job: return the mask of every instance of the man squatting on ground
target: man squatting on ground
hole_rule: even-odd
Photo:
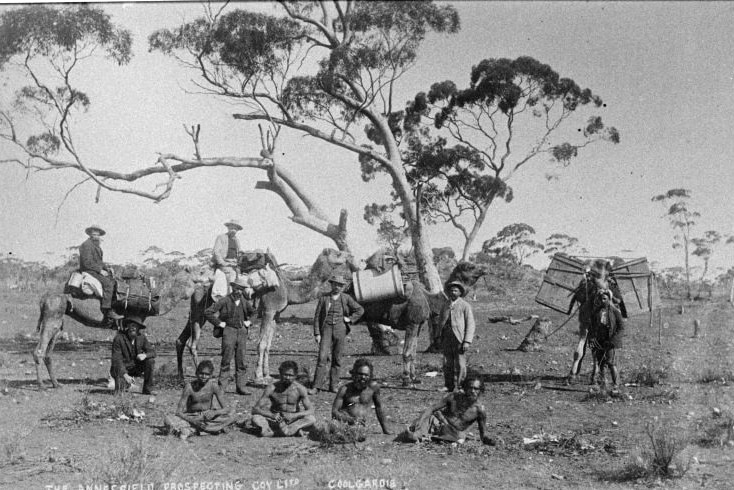
[[[361,358],[356,360],[351,371],[352,381],[341,387],[338,392],[332,406],[332,418],[350,425],[366,425],[366,416],[373,405],[377,418],[384,434],[391,434],[384,416],[380,395],[380,385],[372,379],[373,373],[373,367],[369,360]]]
[[[234,356],[235,364],[236,393],[242,395],[248,395],[253,394],[246,389],[246,342],[249,328],[251,324],[249,317],[253,312],[250,303],[244,298],[244,291],[248,286],[244,279],[239,277],[230,284],[233,291],[205,310],[205,318],[214,325],[223,329],[222,338],[222,354],[219,378],[219,383],[225,391],[229,381],[229,375],[231,362]]]
[[[444,370],[445,386],[442,391],[453,392],[457,386],[461,386],[467,375],[467,365],[466,350],[473,340],[475,329],[475,322],[472,308],[462,297],[466,292],[465,286],[459,282],[449,282],[446,287],[450,301],[450,312],[447,321],[442,330],[442,344],[444,360]]]
[[[133,382],[133,376],[144,375],[143,394],[154,395],[153,388],[154,382],[153,375],[155,363],[155,351],[145,335],[139,331],[146,328],[143,318],[137,315],[127,315],[122,322],[122,331],[118,332],[112,342],[111,368],[110,373],[115,381],[115,394],[119,394],[125,391]]]
[[[440,441],[464,443],[466,436],[466,432],[473,423],[478,422],[480,440],[483,444],[495,445],[495,441],[486,435],[486,408],[479,402],[479,398],[484,389],[484,385],[480,378],[470,377],[463,382],[463,392],[450,393],[439,402],[426,409],[420,416],[404,433],[404,440],[408,442],[418,442],[430,438]]]
[[[167,415],[164,419],[164,424],[168,432],[173,434],[184,440],[190,435],[203,432],[213,434],[225,432],[228,427],[236,422],[234,414],[234,408],[228,407],[222,390],[217,381],[213,376],[214,366],[210,360],[203,360],[196,368],[196,379],[192,383],[186,382],[180,399],[177,408],[175,415]],[[214,401],[215,397],[220,408],[214,410]]]
[[[339,382],[339,372],[341,365],[341,355],[345,340],[350,331],[350,325],[360,319],[364,312],[363,307],[349,295],[343,292],[346,282],[341,276],[333,275],[329,280],[331,287],[331,292],[320,297],[315,311],[313,328],[315,340],[319,347],[318,359],[312,387],[311,394],[315,394],[317,389],[323,390],[327,367],[330,357],[331,363],[329,374],[329,386],[328,391],[335,392]]]
[[[307,389],[295,380],[298,370],[297,363],[291,360],[282,362],[279,368],[279,380],[267,386],[262,395],[252,409],[253,416],[251,420],[252,424],[260,430],[260,437],[303,435],[303,430],[311,428],[316,422],[313,406],[308,396]]]

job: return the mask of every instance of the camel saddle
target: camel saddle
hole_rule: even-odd
[[[69,280],[65,284],[64,292],[75,298],[82,299],[90,297],[95,297],[101,299],[103,295],[103,289],[101,284],[98,279],[86,272],[81,272],[75,271],[71,273]]]

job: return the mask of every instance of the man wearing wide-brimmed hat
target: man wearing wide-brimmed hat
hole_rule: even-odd
[[[215,326],[222,329],[222,353],[219,382],[225,391],[229,381],[230,364],[234,357],[235,369],[236,393],[243,395],[252,394],[246,388],[246,342],[248,334],[248,330],[251,325],[249,318],[254,312],[250,304],[245,297],[244,291],[250,286],[242,276],[230,283],[232,292],[205,310],[205,318]]]
[[[237,220],[232,219],[224,223],[227,229],[226,233],[217,236],[213,249],[212,264],[215,270],[212,292],[212,296],[216,301],[230,293],[229,284],[237,278],[237,263],[241,248],[239,241],[235,235],[244,228]]]
[[[112,344],[112,356],[111,375],[115,381],[115,394],[122,393],[132,384],[132,377],[144,375],[143,394],[154,395],[153,388],[154,383],[153,376],[155,361],[155,350],[141,330],[145,329],[144,317],[137,315],[129,314],[122,320],[122,329],[114,338]]]
[[[473,341],[475,329],[475,322],[471,306],[462,298],[466,293],[466,286],[459,281],[453,281],[446,284],[446,292],[451,302],[449,316],[442,330],[442,344],[444,359],[444,377],[445,385],[442,391],[453,392],[456,388],[461,386],[467,374],[467,364],[466,351]]]
[[[341,365],[341,353],[344,346],[346,336],[349,334],[351,324],[359,320],[364,312],[363,307],[349,295],[343,292],[347,281],[340,275],[336,274],[329,279],[331,291],[320,297],[314,314],[314,334],[316,342],[319,346],[318,360],[311,393],[315,393],[317,389],[324,390],[323,386],[327,372],[327,366],[330,357],[331,361],[329,372],[329,392],[336,392],[339,380],[339,373]]]
[[[111,272],[105,265],[103,261],[103,253],[100,245],[101,237],[106,234],[105,230],[95,224],[85,229],[85,232],[89,238],[80,245],[79,252],[80,272],[85,272],[94,277],[102,284],[103,296],[101,302],[101,309],[104,314],[104,325],[109,327],[113,325],[114,321],[123,318],[111,309],[114,284]]]

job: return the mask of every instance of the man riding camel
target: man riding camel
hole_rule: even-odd
[[[212,292],[213,299],[217,300],[227,295],[230,291],[229,286],[237,277],[238,272],[237,268],[239,255],[241,251],[240,242],[235,235],[244,228],[237,220],[232,219],[223,224],[227,227],[227,232],[217,236],[213,249],[212,264],[215,270]]]
[[[106,234],[105,230],[98,226],[93,225],[85,229],[85,233],[90,237],[79,246],[79,271],[90,275],[99,281],[102,287],[102,292],[101,309],[104,315],[103,325],[107,327],[112,327],[115,321],[123,318],[112,310],[112,300],[114,285],[114,281],[112,277],[112,271],[103,263],[103,252],[100,245],[101,237]]]

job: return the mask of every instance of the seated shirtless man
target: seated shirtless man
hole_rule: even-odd
[[[351,371],[352,381],[340,388],[332,405],[332,419],[350,424],[366,425],[366,416],[373,404],[376,415],[384,434],[391,434],[385,419],[380,400],[379,384],[372,380],[373,372],[373,367],[369,360],[361,358],[356,360]]]
[[[227,406],[223,392],[218,383],[217,379],[213,378],[214,366],[210,360],[205,360],[198,364],[196,372],[197,379],[192,383],[186,383],[177,407],[176,415],[167,415],[164,420],[164,424],[169,433],[177,434],[183,441],[190,435],[198,431],[214,434],[226,431],[227,427],[235,423],[234,409]],[[221,409],[213,409],[213,401],[215,397]]]
[[[430,439],[439,441],[463,443],[466,438],[466,432],[473,423],[477,421],[481,442],[488,445],[495,445],[495,441],[486,435],[486,409],[479,401],[479,397],[484,388],[483,382],[475,377],[467,377],[463,384],[463,392],[451,393],[439,402],[426,409],[404,434],[405,440],[409,442],[418,442],[426,439]]]
[[[311,428],[315,424],[314,410],[305,387],[299,383],[295,381],[298,370],[297,364],[293,361],[285,361],[280,365],[279,370],[280,377],[278,381],[268,386],[264,391],[261,397],[252,409],[252,424],[260,429],[260,437],[303,435],[303,430]]]

